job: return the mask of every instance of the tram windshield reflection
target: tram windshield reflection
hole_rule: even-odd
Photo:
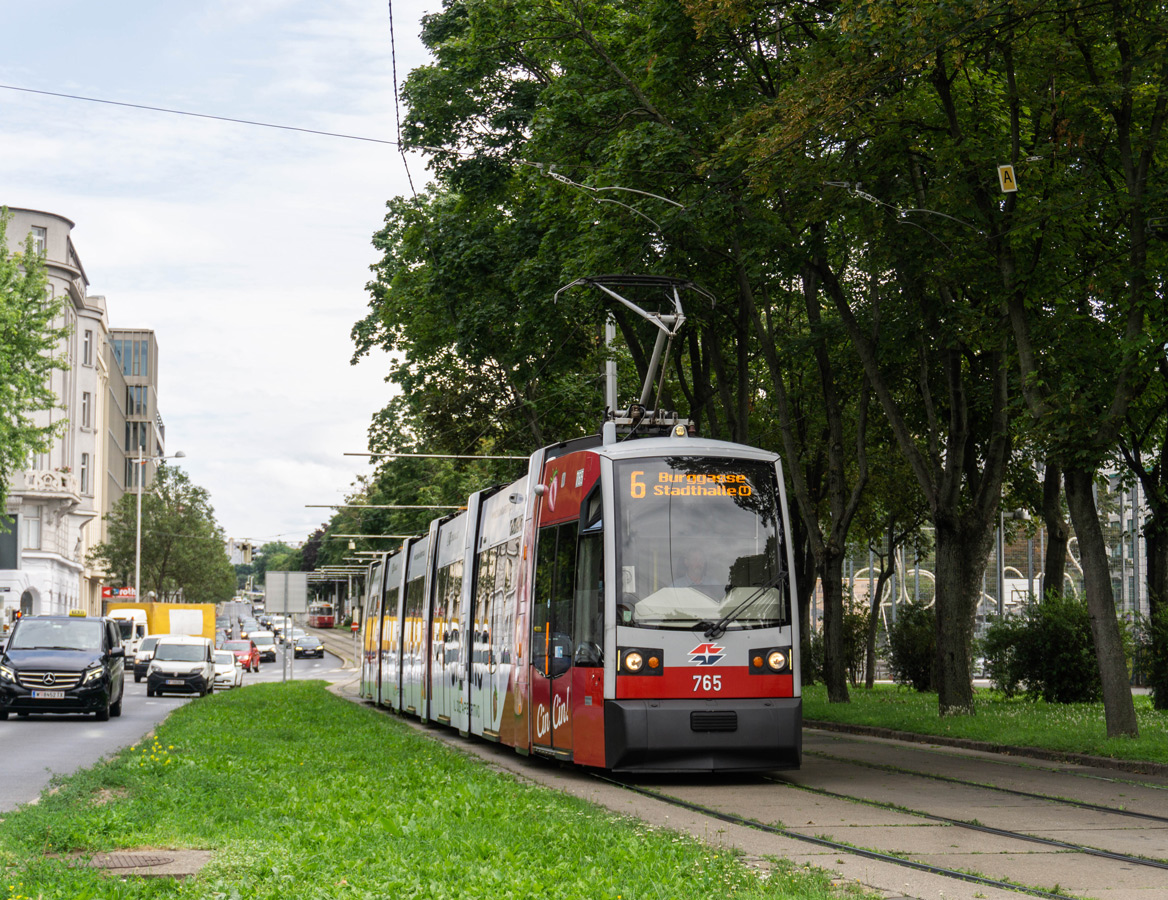
[[[687,629],[720,620],[733,610],[729,629],[773,627],[790,623],[790,608],[785,579],[781,578],[783,538],[775,470],[767,463],[729,458],[677,457],[619,461],[616,465],[617,537],[618,573],[622,581],[617,603],[618,623],[643,627]]]

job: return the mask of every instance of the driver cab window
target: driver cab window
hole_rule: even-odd
[[[604,617],[603,610],[603,533],[599,530],[580,535],[577,559],[577,576],[575,598],[576,649],[574,655],[574,663],[579,666],[603,666]]]

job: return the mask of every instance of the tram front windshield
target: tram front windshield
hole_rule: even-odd
[[[617,573],[621,581],[616,603],[619,624],[668,629],[690,629],[720,623],[726,630],[780,626],[791,622],[776,471],[767,463],[729,458],[679,457],[625,460],[616,462]]]

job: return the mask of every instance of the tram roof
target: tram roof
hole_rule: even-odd
[[[605,445],[599,445],[588,448],[601,455],[615,459],[634,458],[650,456],[710,456],[757,460],[773,462],[779,459],[779,454],[747,445],[701,437],[669,437],[636,438]]]

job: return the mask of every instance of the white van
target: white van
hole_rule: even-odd
[[[154,652],[147,671],[147,696],[152,697],[167,692],[197,693],[200,697],[213,692],[215,677],[213,641],[204,637],[171,635],[163,638],[155,645]]]

